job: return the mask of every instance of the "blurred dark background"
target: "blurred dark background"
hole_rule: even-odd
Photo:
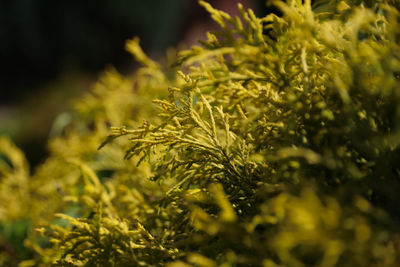
[[[193,45],[198,39],[202,39],[206,30],[214,30],[216,26],[196,0],[118,0],[114,1],[106,0],[56,0],[0,0],[0,135],[9,135],[17,145],[24,150],[32,167],[42,161],[46,155],[46,144],[53,121],[57,115],[69,108],[70,99],[78,97],[95,82],[98,74],[108,65],[112,65],[122,73],[132,72],[136,66],[131,57],[124,49],[125,40],[139,35],[144,51],[154,58],[161,58],[167,48],[184,43],[188,46]],[[235,15],[237,3],[241,2],[244,6],[253,8],[260,17],[268,12],[264,0],[211,0],[210,3],[217,8]]]

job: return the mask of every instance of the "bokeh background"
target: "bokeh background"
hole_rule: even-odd
[[[206,30],[213,30],[217,28],[203,8],[198,5],[197,0],[87,0],[43,0],[39,1],[25,0],[0,0],[0,135],[8,135],[25,152],[32,167],[43,161],[46,156],[46,145],[55,118],[70,108],[71,99],[77,98],[91,87],[103,69],[111,65],[124,74],[128,74],[134,71],[136,65],[133,59],[124,49],[125,40],[136,36],[140,37],[142,47],[152,58],[161,59],[167,47],[188,46],[195,44],[199,39],[204,39]],[[250,7],[260,16],[272,11],[263,0],[210,0],[212,6],[235,15],[237,3],[241,2],[245,7]]]

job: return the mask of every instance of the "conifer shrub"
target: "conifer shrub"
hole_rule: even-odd
[[[200,0],[222,30],[207,35],[208,40],[174,56],[173,50],[166,54],[169,64],[163,65],[153,61],[144,54],[137,39],[128,41],[126,48],[143,66],[131,77],[124,77],[112,69],[107,70],[89,94],[76,101],[72,122],[61,129],[59,136],[49,141],[51,156],[31,175],[23,155],[6,137],[0,141],[0,229],[2,233],[0,263],[4,265],[37,266],[383,266],[400,266],[399,204],[400,174],[400,28],[399,1],[315,1],[290,0],[273,2],[282,12],[281,18],[273,14],[260,18],[238,5],[240,16],[233,17]],[[21,233],[21,243],[9,249],[14,233]]]

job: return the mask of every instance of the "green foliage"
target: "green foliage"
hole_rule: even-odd
[[[200,1],[222,29],[217,33],[208,33],[208,40],[172,58],[168,68],[150,60],[140,48],[138,39],[129,40],[126,48],[144,65],[132,78],[124,78],[114,70],[108,70],[90,94],[77,101],[74,123],[65,128],[63,135],[50,142],[51,157],[30,177],[23,155],[4,138],[0,146],[2,155],[0,221],[6,223],[23,218],[29,221],[25,243],[33,257],[21,262],[21,266],[227,266],[395,266],[400,264],[399,197],[400,91],[400,18],[398,1],[317,1],[314,7],[307,1],[274,2],[285,14],[281,17],[272,14],[259,18],[239,5],[240,17],[233,17]],[[7,262],[11,256],[3,251],[1,260]],[[108,125],[113,125],[107,139]]]

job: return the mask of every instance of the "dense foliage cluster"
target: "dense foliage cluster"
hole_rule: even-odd
[[[140,49],[138,39],[129,40],[127,48],[143,66],[131,77],[124,77],[110,68],[90,93],[77,101],[72,123],[58,123],[59,137],[50,141],[51,157],[31,176],[23,154],[3,137],[0,144],[0,221],[2,234],[0,264],[30,266],[218,266],[400,266],[400,194],[400,105],[400,18],[398,1],[315,1],[289,0],[275,3],[283,13],[282,18],[272,14],[259,18],[239,5],[240,17],[233,17],[200,0],[221,28],[220,32],[208,33],[208,40],[174,57],[174,51],[167,52],[168,68],[148,58]],[[10,248],[21,231],[27,234],[23,238],[25,249]]]

